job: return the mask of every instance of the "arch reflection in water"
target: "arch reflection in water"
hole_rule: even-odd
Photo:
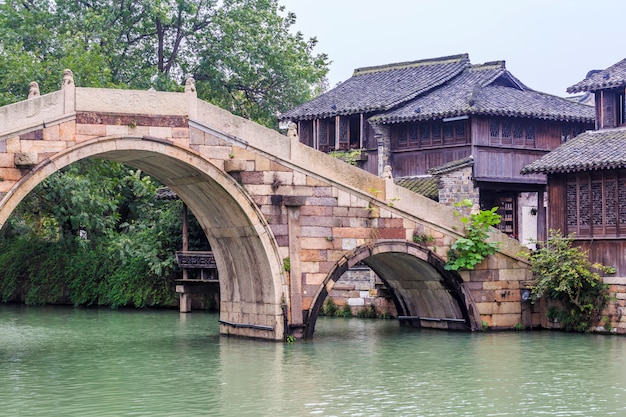
[[[414,416],[452,416],[623,415],[626,411],[626,338],[541,332],[487,333],[483,334],[436,331],[403,327],[393,320],[318,319],[315,340],[291,344],[257,341],[218,335],[217,315],[196,312],[184,315],[174,311],[44,308],[0,305],[0,391],[1,415],[126,416],[296,416],[321,415]]]

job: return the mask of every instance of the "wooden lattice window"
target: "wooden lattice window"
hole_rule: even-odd
[[[583,237],[596,236],[626,236],[626,171],[607,171],[591,174],[587,173],[569,176],[566,186],[566,217],[567,232]]]
[[[419,145],[419,139],[420,141],[418,126],[415,124],[410,124],[408,128],[408,136],[411,146],[414,146]]]
[[[397,144],[398,148],[406,148],[408,145],[407,130],[406,125],[400,125],[396,128],[396,132]]]
[[[511,146],[533,148],[536,146],[536,137],[535,126],[532,121],[523,122],[504,118],[491,118],[489,121],[489,129],[490,143],[494,145]]]
[[[337,116],[338,122],[338,141],[340,149],[348,149],[350,141],[349,130],[349,121],[347,117]]]
[[[426,122],[424,122],[419,124],[419,126],[420,146],[425,147],[432,145],[431,144],[431,134],[430,123]]]

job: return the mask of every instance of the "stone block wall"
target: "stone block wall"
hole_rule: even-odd
[[[439,181],[439,202],[446,205],[451,206],[460,201],[468,199],[475,203],[479,203],[479,192],[478,188],[474,187],[473,178],[472,167],[468,166],[445,174],[440,176]]]
[[[610,299],[609,304],[606,310],[606,314],[609,319],[607,323],[599,323],[596,330],[601,331],[610,331],[621,334],[626,334],[626,277],[604,277],[603,282],[609,286]]]
[[[345,272],[333,287],[328,296],[337,306],[341,307],[347,304],[351,307],[352,315],[358,315],[359,311],[373,306],[379,316],[392,317],[396,317],[397,313],[391,297],[390,291],[379,277],[368,267],[350,269]]]

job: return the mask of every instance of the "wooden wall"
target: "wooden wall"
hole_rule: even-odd
[[[617,269],[615,276],[620,277],[626,276],[626,258],[623,253],[626,253],[626,240],[604,239],[596,239],[592,240],[584,239],[578,239],[574,241],[575,246],[579,246],[586,250],[589,250],[589,260],[594,263],[598,262],[604,265],[611,266]]]
[[[545,154],[544,152],[518,149],[505,149],[490,147],[475,147],[474,155],[474,175],[477,180],[490,180],[529,183],[546,183],[545,175],[541,174],[523,175],[520,173],[523,167],[538,159]]]
[[[459,147],[453,147],[425,150],[403,151],[397,151],[392,153],[392,157],[393,173],[394,177],[411,176],[427,174],[428,169],[440,166],[446,163],[465,158],[471,154],[471,146],[461,146]]]

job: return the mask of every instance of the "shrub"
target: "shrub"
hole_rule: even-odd
[[[360,318],[376,318],[377,316],[377,312],[375,307],[373,304],[369,304],[369,305],[362,308],[357,312],[357,317]]]
[[[336,315],[338,308],[333,299],[329,297],[329,298],[326,299],[325,304],[321,310],[320,314],[322,315],[334,317]]]
[[[470,270],[483,261],[486,257],[495,253],[497,247],[497,243],[487,242],[490,227],[494,226],[500,223],[501,217],[497,212],[497,206],[489,210],[481,210],[477,213],[473,213],[468,216],[464,216],[459,219],[466,224],[466,236],[458,239],[452,246],[448,254],[449,260],[445,266],[445,270]],[[472,202],[469,200],[465,200],[454,205],[457,207],[472,207]]]
[[[551,308],[546,315],[553,320],[558,318],[561,324],[561,328],[567,331],[588,331],[591,325],[600,319],[601,313],[608,303],[609,297],[608,287],[601,282],[600,273],[615,273],[614,268],[597,263],[591,263],[588,258],[588,253],[580,248],[572,246],[572,238],[563,236],[560,231],[550,230],[547,242],[539,245],[540,248],[529,255],[534,277],[530,287],[531,291],[531,300],[535,301],[544,296],[561,302],[564,309]]]

